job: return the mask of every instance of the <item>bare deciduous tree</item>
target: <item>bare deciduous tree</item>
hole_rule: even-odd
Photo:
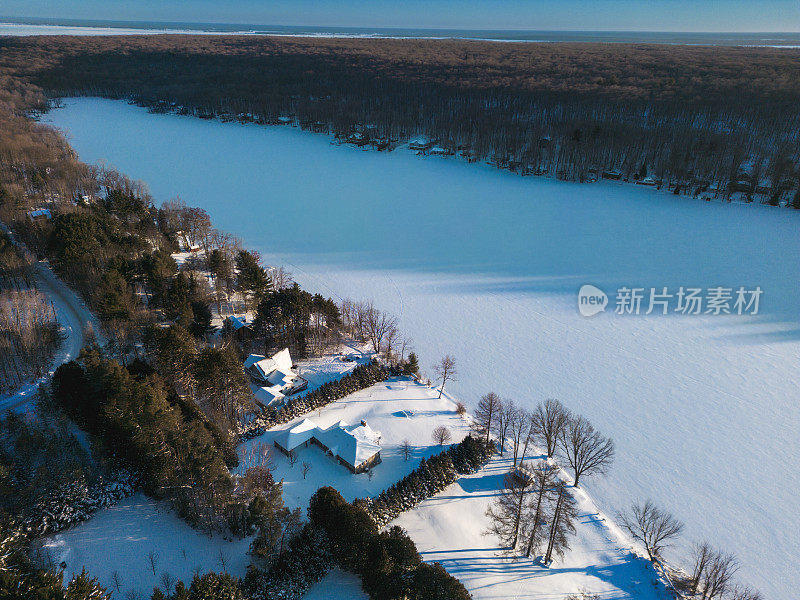
[[[364,310],[362,319],[365,332],[372,346],[375,353],[381,353],[386,348],[386,342],[389,338],[393,339],[397,337],[397,322],[396,318],[376,309],[371,303]]]
[[[119,572],[115,570],[112,574],[112,584],[116,590],[118,594],[121,592],[121,588],[123,580]]]
[[[227,566],[228,560],[222,549],[219,549],[218,556],[218,561],[223,571],[227,573]]]
[[[485,441],[488,445],[490,435],[493,429],[495,422],[497,413],[500,409],[501,405],[501,401],[498,395],[493,392],[490,392],[481,398],[474,413],[474,427],[479,434],[485,437]]]
[[[307,462],[303,462],[302,465],[302,471],[303,479],[305,480],[307,476],[311,469],[311,464]]]
[[[683,530],[683,524],[669,513],[660,509],[651,501],[647,500],[643,503],[635,503],[629,512],[619,514],[619,520],[635,539],[643,544],[651,561],[660,558],[662,550],[669,545],[670,541],[678,537]]]
[[[450,441],[452,437],[450,432],[448,428],[442,425],[440,425],[434,429],[432,436],[434,440],[442,447],[445,443]]]
[[[595,430],[588,420],[581,416],[577,416],[569,419],[560,436],[560,445],[565,457],[573,471],[575,488],[579,486],[579,480],[582,475],[600,474],[605,472],[612,464],[615,453],[615,448],[612,440],[603,436]]]
[[[159,558],[159,554],[155,551],[151,551],[147,554],[147,558],[152,572],[155,577],[156,574],[156,570]]]
[[[547,548],[544,558],[545,564],[549,564],[552,560],[554,554],[561,556],[569,549],[569,537],[575,533],[574,521],[577,516],[577,509],[575,500],[569,493],[563,481],[559,481],[556,485],[557,499],[553,514],[550,518],[550,528]]]
[[[408,461],[411,455],[413,449],[410,443],[406,438],[401,442],[400,449],[405,461]]]
[[[441,398],[443,392],[447,381],[455,380],[455,376],[457,373],[455,360],[451,355],[446,355],[433,367],[437,377],[441,382],[439,390],[439,398]]]
[[[548,458],[552,458],[556,451],[561,433],[569,419],[570,413],[568,409],[559,401],[554,399],[549,399],[539,404],[533,414],[533,418],[535,423],[535,431],[540,435],[545,447]]]
[[[516,408],[511,416],[509,427],[509,431],[512,439],[513,457],[513,465],[516,466],[518,460],[524,460],[524,453],[522,457],[519,453],[523,450],[529,427],[530,418],[528,413],[524,409]]]
[[[173,577],[167,572],[163,572],[161,576],[161,583],[166,595],[170,595],[172,587],[175,581]]]
[[[739,586],[737,585],[734,589],[729,596],[730,600],[763,600],[762,595],[757,591],[747,586]]]
[[[282,267],[276,267],[269,270],[269,274],[272,281],[274,289],[277,290],[285,289],[291,287],[293,283],[293,278],[291,273]]]
[[[522,526],[528,491],[533,484],[533,480],[529,477],[521,476],[512,472],[506,474],[504,482],[505,487],[497,497],[494,503],[487,509],[485,515],[491,519],[487,533],[495,534],[509,550],[514,550],[517,546]]]
[[[723,597],[730,589],[733,577],[738,568],[737,562],[734,555],[713,549],[709,544],[704,542],[695,547],[695,561],[690,582],[690,587],[693,596],[699,595],[700,600],[713,600]]]
[[[502,400],[499,405],[499,409],[496,413],[494,432],[500,443],[500,452],[501,456],[504,454],[507,435],[516,411],[517,410],[512,400]]]
[[[293,452],[289,452],[287,456],[288,460],[290,464],[290,467],[294,467],[298,460],[298,456]]]
[[[545,507],[556,491],[557,478],[557,468],[543,461],[530,471],[532,482],[531,493],[535,496],[529,506],[525,521],[526,548],[525,557],[530,557],[533,552],[538,552],[546,537]]]
[[[539,436],[538,423],[532,412],[528,411],[523,411],[523,420],[525,424],[523,428],[524,432],[523,446],[519,457],[520,461],[524,461],[527,454],[528,448],[531,443],[535,444]]]

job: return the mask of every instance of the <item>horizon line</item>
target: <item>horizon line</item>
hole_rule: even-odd
[[[716,31],[682,30],[618,29],[527,29],[451,27],[382,26],[324,25],[306,24],[250,23],[219,21],[168,21],[162,20],[88,19],[60,17],[43,17],[0,15],[0,23],[36,25],[44,24],[57,25],[70,22],[74,26],[90,27],[94,24],[115,27],[138,25],[175,25],[194,26],[261,27],[303,27],[321,29],[329,28],[373,31],[377,30],[392,31],[412,30],[417,31],[454,31],[520,33],[568,33],[669,34],[718,35],[733,34],[781,34],[800,35],[800,30],[775,31],[771,30],[720,30]]]

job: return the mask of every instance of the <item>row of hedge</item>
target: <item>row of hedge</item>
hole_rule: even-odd
[[[324,532],[307,522],[298,535],[291,540],[284,551],[265,570],[251,565],[242,583],[242,589],[250,600],[300,600],[312,585],[323,579],[335,563],[328,540]]]
[[[451,575],[438,563],[428,564],[423,561],[413,541],[402,528],[395,526],[381,532],[373,519],[363,508],[347,502],[338,491],[330,487],[322,487],[312,496],[308,512],[311,526],[323,531],[327,537],[331,553],[341,568],[359,575],[364,589],[372,600],[468,600],[472,597],[460,581]]]
[[[428,459],[422,459],[416,469],[374,498],[357,499],[354,503],[365,510],[378,526],[384,526],[402,512],[412,508],[456,481],[459,475],[474,473],[488,462],[494,450],[492,441],[487,445],[484,441],[468,435],[459,443]]]
[[[240,426],[238,434],[242,440],[250,439],[258,436],[274,426],[286,423],[294,419],[377,383],[385,380],[393,374],[390,370],[375,360],[369,363],[357,366],[353,371],[340,379],[328,382],[276,410],[270,410],[249,422]]]

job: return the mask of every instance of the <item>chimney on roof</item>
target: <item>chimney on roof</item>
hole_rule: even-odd
[[[362,426],[366,427],[367,426],[367,422],[366,421],[362,419],[360,422]]]

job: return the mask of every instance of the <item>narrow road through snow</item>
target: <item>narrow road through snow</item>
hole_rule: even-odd
[[[52,369],[77,357],[86,340],[89,330],[93,331],[96,339],[100,344],[104,343],[98,321],[85,304],[65,283],[56,276],[46,261],[38,261],[32,266],[38,290],[47,296],[53,304],[57,318],[65,337],[61,346],[54,356]],[[11,409],[20,410],[35,397],[39,385],[45,378],[43,377],[35,381],[25,384],[12,394],[0,395],[0,411]],[[24,253],[30,253],[23,244],[17,240],[6,226],[0,222],[0,231],[10,236],[14,244]]]

